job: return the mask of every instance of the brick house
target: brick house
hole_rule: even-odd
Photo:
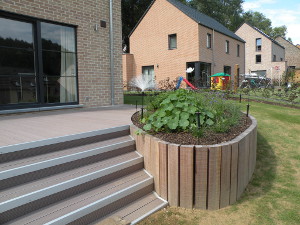
[[[244,49],[245,43],[242,39],[215,20],[187,6],[176,0],[154,0],[136,26],[130,34],[130,54],[123,54],[123,80],[128,81],[134,77],[141,74],[150,76],[158,82],[169,77],[172,81],[181,75],[198,87],[210,87],[210,80],[209,76],[216,73],[225,71],[233,76],[235,64],[238,64],[240,73],[244,73]],[[189,74],[185,72],[188,67],[194,68],[193,73]]]
[[[52,107],[66,107],[82,105],[86,107],[96,107],[123,103],[122,77],[121,16],[121,1],[105,0],[98,1],[60,0],[51,0],[47,1],[39,0],[25,0],[21,1],[3,0],[0,5],[0,110],[27,108]]]
[[[285,58],[287,62],[287,66],[291,68],[300,68],[300,49],[290,42],[282,37],[277,37],[275,40],[281,45],[285,48]]]
[[[269,78],[274,79],[280,78],[287,68],[285,57],[285,48],[276,41],[263,32],[257,28],[248,24],[249,23],[244,23],[239,27],[235,33],[246,41],[245,50],[245,69],[246,73],[256,73],[259,75],[265,76]]]

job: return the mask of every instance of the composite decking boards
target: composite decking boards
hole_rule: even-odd
[[[230,201],[230,185],[231,165],[231,145],[224,145],[223,147],[222,145],[222,150],[221,169],[221,181],[220,200],[220,208],[222,208],[228,206]]]
[[[1,135],[0,146],[4,146],[34,141],[79,133],[88,132],[94,130],[103,129],[131,124],[130,116],[135,112],[135,107],[131,106],[115,106],[113,107],[106,107],[95,109],[70,109],[38,112],[26,113],[4,116],[6,115],[0,116],[0,137]]]
[[[196,146],[195,149],[195,182],[194,186],[195,191],[194,202],[194,207],[200,209],[207,209],[207,184],[208,164],[208,148],[206,147],[200,147]]]
[[[180,146],[180,176],[180,185],[179,183],[180,188],[180,192],[179,197],[180,195],[180,207],[193,209],[193,199],[194,179],[194,146],[190,145],[191,146]]]
[[[179,145],[171,144],[168,147],[168,199],[170,206],[179,206],[179,158]]]
[[[159,172],[159,195],[164,199],[168,199],[168,144],[164,142],[159,142],[159,165],[160,163]]]
[[[221,146],[217,146],[219,147],[209,147],[209,161],[208,182],[208,204],[207,209],[212,210],[214,210],[219,209],[220,203],[220,179],[221,159]]]
[[[237,190],[238,172],[238,155],[239,151],[238,147],[239,147],[237,142],[236,142],[232,144],[231,155],[231,171],[230,192],[230,204],[232,204],[236,202],[237,198]]]
[[[151,136],[147,134],[145,135],[144,136],[144,143],[143,147],[144,155],[144,161],[145,169],[151,173],[152,171],[152,160],[151,156],[152,154],[151,155],[152,150],[151,145]]]

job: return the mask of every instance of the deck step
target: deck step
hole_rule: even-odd
[[[153,188],[153,178],[142,170],[136,172],[95,188],[91,190],[51,205],[26,216],[10,222],[9,224],[14,225],[26,224],[30,225],[51,224],[79,224],[83,217],[89,217],[89,220],[95,220],[91,214],[98,214],[97,217],[101,217],[97,212],[104,214],[104,216],[112,212],[121,206],[131,202],[149,193]]]
[[[102,160],[131,151],[135,150],[135,144],[131,137],[127,136],[91,144],[83,146],[70,148],[56,152],[13,161],[0,164],[0,175],[1,179],[0,190],[1,190],[24,183],[38,179],[68,170],[76,168]]]
[[[30,225],[41,224],[90,224],[114,217],[120,218],[124,221],[134,224],[155,211],[166,206],[167,202],[160,198],[153,192],[154,188],[153,177],[145,170],[143,157],[135,149],[135,142],[129,134],[129,125],[110,129],[95,131],[17,145],[0,147],[0,224],[26,224]]]

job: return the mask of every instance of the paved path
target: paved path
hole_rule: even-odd
[[[0,116],[0,147],[3,146],[28,142],[73,134],[74,134],[96,130],[119,126],[131,124],[131,116],[135,111],[135,107],[127,105],[120,105],[122,106],[103,107],[95,109],[73,109],[49,111],[19,114]]]

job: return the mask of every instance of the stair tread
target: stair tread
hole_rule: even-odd
[[[145,180],[149,179],[150,177],[144,170],[140,170],[105,184],[93,189],[64,200],[46,207],[37,211],[15,220],[10,222],[11,225],[28,224],[32,225],[37,224],[44,224],[48,222],[84,207],[97,201],[105,198],[112,194],[116,193],[129,187]]]
[[[122,219],[128,222],[132,222],[144,216],[148,213],[152,211],[155,211],[166,206],[167,202],[159,198],[152,192],[142,197],[122,208],[116,211],[115,211],[103,219],[111,217],[117,217]]]
[[[109,145],[132,140],[132,138],[128,135],[124,136],[99,142],[94,143],[76,147],[74,147],[58,151],[44,154],[27,158],[22,159],[20,160],[16,160],[0,164],[0,172],[1,172],[28,165],[48,160],[55,158],[66,156],[70,154],[73,154],[83,152],[83,151],[92,149],[102,147]]]
[[[72,170],[57,174],[41,179],[11,188],[0,192],[0,203],[15,198],[40,190],[47,187],[59,184],[63,182],[69,181],[88,174],[119,164],[135,158],[140,158],[140,155],[136,152],[131,152],[116,156],[112,158],[106,159],[99,162],[88,165],[83,167],[77,168]]]

